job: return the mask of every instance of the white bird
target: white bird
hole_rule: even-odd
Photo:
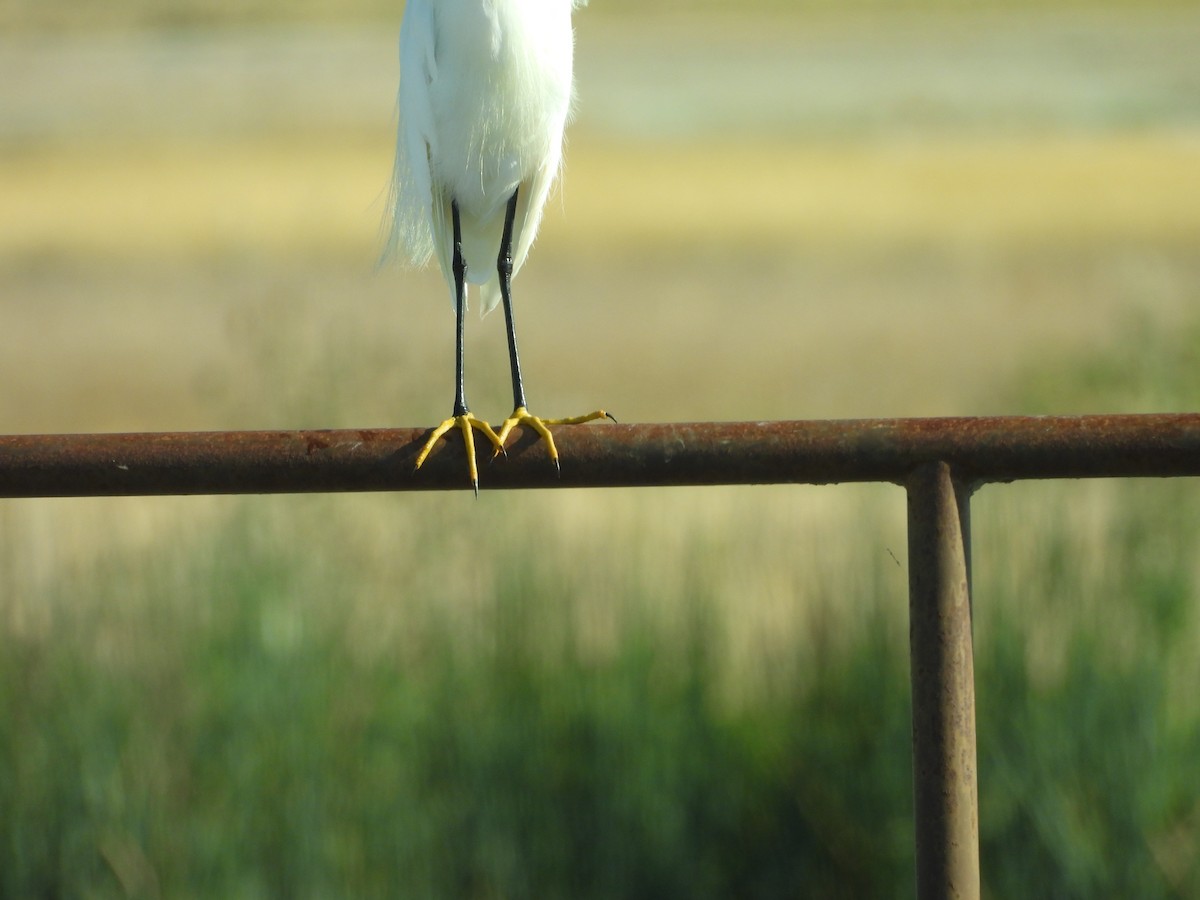
[[[511,280],[524,263],[540,224],[543,208],[561,166],[563,136],[573,101],[573,50],[572,11],[587,0],[407,0],[400,35],[399,127],[393,178],[390,251],[403,250],[414,264],[423,265],[434,254],[449,285],[457,320],[455,401],[452,416],[435,428],[415,462],[419,469],[440,437],[456,426],[463,434],[472,486],[479,491],[472,429],[483,431],[499,455],[510,432],[517,424],[531,427],[541,436],[556,467],[559,457],[547,425],[572,424],[606,416],[603,410],[570,419],[545,420],[528,413],[521,376],[510,296]],[[479,285],[481,314],[504,304],[515,409],[497,431],[470,413],[465,397],[464,328],[468,284]]]

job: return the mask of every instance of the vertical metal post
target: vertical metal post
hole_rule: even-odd
[[[921,465],[907,480],[910,608],[910,638],[917,888],[918,898],[976,898],[980,896],[977,772],[969,550],[969,487],[955,480],[949,465],[940,462]]]

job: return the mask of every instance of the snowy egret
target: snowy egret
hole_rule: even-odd
[[[419,266],[434,254],[450,287],[456,318],[456,391],[452,415],[433,430],[415,461],[419,469],[440,437],[454,427],[464,435],[471,485],[479,491],[472,430],[479,429],[493,445],[493,458],[504,451],[504,442],[515,425],[528,426],[539,435],[557,469],[559,456],[548,426],[584,422],[607,416],[603,410],[568,419],[542,419],[528,412],[521,374],[510,293],[511,280],[524,263],[539,226],[544,204],[561,167],[563,135],[573,96],[573,50],[572,11],[587,0],[408,0],[402,21],[400,43],[399,124],[393,182],[390,250],[403,250]],[[503,303],[515,409],[497,431],[468,411],[464,379],[464,326],[468,284],[478,285],[482,314]]]

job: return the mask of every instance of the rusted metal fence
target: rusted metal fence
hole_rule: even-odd
[[[522,435],[503,460],[481,467],[483,489],[864,482],[892,482],[907,489],[915,829],[918,894],[921,898],[977,897],[980,891],[970,563],[970,496],[980,485],[1026,479],[1200,476],[1200,414],[1125,416],[954,418],[934,419],[584,426],[556,430],[563,467],[558,477],[531,435]],[[0,437],[0,497],[90,496],[470,489],[457,438],[414,473],[412,464],[428,432],[424,429],[85,435],[31,435]]]

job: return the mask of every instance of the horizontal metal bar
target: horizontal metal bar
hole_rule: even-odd
[[[966,485],[1017,479],[1200,475],[1200,413],[1117,416],[952,418],[726,423],[561,426],[554,431],[563,467],[557,477],[542,447],[528,430],[511,443],[506,458],[480,463],[483,489],[885,481],[901,484],[915,467],[934,461],[948,464]],[[418,473],[412,465],[429,429],[403,429],[0,436],[0,497],[18,497],[469,489],[461,437],[451,433]]]

